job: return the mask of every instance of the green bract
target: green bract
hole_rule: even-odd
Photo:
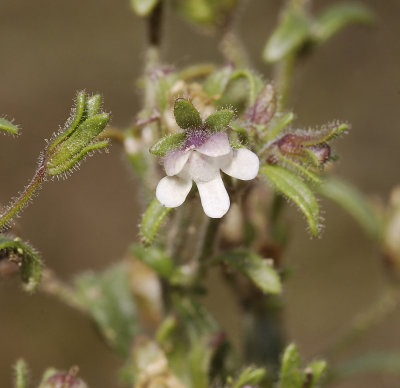
[[[176,122],[180,128],[185,129],[196,128],[202,126],[202,120],[199,113],[192,103],[187,100],[182,98],[178,98],[175,102],[174,109],[174,114]]]
[[[84,92],[80,92],[77,96],[76,101],[76,107],[73,117],[68,121],[70,122],[66,129],[51,142],[45,156],[45,163],[46,173],[53,176],[65,173],[75,167],[90,151],[103,148],[108,145],[108,140],[96,140],[108,123],[109,119],[109,114],[105,113],[98,113],[101,105],[101,99],[100,95],[95,95],[87,98]]]
[[[5,119],[0,117],[0,129],[1,131],[5,131],[15,135],[16,134],[18,134],[18,127],[9,121]]]

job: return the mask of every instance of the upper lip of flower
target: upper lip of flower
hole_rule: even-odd
[[[159,201],[168,207],[176,207],[181,205],[184,201],[191,188],[193,179],[198,187],[203,208],[206,214],[212,218],[220,218],[227,212],[230,206],[230,201],[220,174],[220,170],[233,177],[244,180],[249,180],[256,177],[259,169],[259,161],[257,155],[244,148],[235,150],[231,148],[227,134],[223,132],[218,132],[211,135],[204,131],[195,130],[190,133],[184,145],[180,148],[171,151],[164,157],[164,167],[167,174],[158,184],[156,194]]]

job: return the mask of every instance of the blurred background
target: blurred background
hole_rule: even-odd
[[[127,127],[141,106],[141,95],[134,81],[141,75],[146,37],[145,23],[130,12],[129,0],[39,0],[0,0],[0,114],[20,125],[22,137],[0,136],[0,203],[5,204],[27,183],[35,170],[37,157],[47,138],[63,124],[68,114],[76,90],[82,89],[103,94],[106,110],[112,112],[112,125]],[[387,199],[390,189],[399,182],[400,142],[398,115],[400,104],[400,26],[398,22],[400,4],[399,0],[364,0],[378,16],[375,28],[351,27],[338,35],[299,65],[290,106],[298,114],[297,127],[312,127],[337,119],[352,123],[351,133],[336,143],[336,149],[341,157],[336,167],[339,174],[367,193]],[[378,251],[349,216],[333,205],[323,202],[325,226],[321,239],[311,239],[301,215],[293,206],[286,212],[292,226],[292,240],[285,259],[295,273],[285,285],[283,297],[285,304],[284,321],[288,339],[297,343],[305,360],[319,355],[326,346],[343,332],[349,320],[369,306],[384,288],[385,278]],[[136,205],[135,182],[118,145],[114,145],[109,153],[90,159],[66,181],[48,182],[18,222],[21,237],[31,242],[41,253],[45,263],[65,280],[86,269],[102,269],[123,257],[129,243],[137,239],[138,211]],[[34,382],[48,365],[67,370],[72,365],[79,364],[82,376],[93,388],[117,387],[116,376],[121,361],[100,339],[89,320],[77,312],[40,293],[30,296],[23,292],[18,278],[0,281],[0,387],[12,387],[12,364],[22,355],[30,365]],[[205,36],[168,11],[164,27],[164,60],[179,67],[198,62],[223,62],[213,36]],[[253,66],[268,79],[272,76],[272,69],[261,61],[261,52],[268,35],[275,25],[282,1],[263,1],[249,0],[241,13],[238,29],[251,55]],[[359,354],[369,350],[400,349],[400,311],[372,330],[344,355]],[[217,318],[234,337],[239,326],[238,310],[225,290],[214,286],[212,306]],[[400,379],[374,374],[339,383],[336,387],[395,388],[400,386]],[[316,10],[335,2],[331,0],[314,1]]]

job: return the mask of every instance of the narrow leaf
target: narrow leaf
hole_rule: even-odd
[[[205,126],[212,131],[217,132],[215,131],[220,131],[226,129],[233,118],[235,114],[234,112],[228,109],[222,109],[210,115],[205,121]]]
[[[199,113],[192,103],[187,100],[182,98],[178,98],[175,102],[174,109],[174,114],[176,122],[180,128],[185,129],[196,128],[202,126],[202,120]]]
[[[174,264],[172,260],[165,251],[157,247],[148,247],[146,248],[140,245],[135,244],[130,247],[131,253],[138,259],[150,267],[162,277],[169,278],[173,274],[174,270]]]
[[[151,245],[155,239],[156,235],[161,223],[169,212],[171,211],[171,208],[167,208],[162,205],[157,199],[154,199],[149,206],[142,217],[142,221],[140,226],[140,230],[141,240],[144,245]]]
[[[294,120],[295,116],[292,112],[289,112],[275,118],[267,132],[265,136],[266,140],[271,140],[275,138],[282,130]]]
[[[273,183],[277,190],[292,200],[300,209],[306,217],[311,231],[313,235],[318,235],[320,226],[319,221],[320,214],[318,201],[313,193],[306,183],[304,182],[293,173],[282,167],[274,165],[265,165],[260,168],[260,172],[262,173]]]
[[[12,239],[0,234],[0,259],[6,258],[10,261],[15,263],[19,268],[22,282],[24,283],[24,289],[29,292],[35,291],[40,282],[42,274],[42,263],[37,252],[27,244],[23,242],[18,238]]]
[[[259,288],[264,292],[269,293],[276,294],[280,293],[282,288],[280,278],[273,266],[270,260],[262,258],[255,253],[251,251],[243,249],[239,249],[230,251],[213,259],[217,262],[223,262],[239,271],[247,277]]]
[[[96,323],[109,344],[119,352],[124,357],[129,354],[130,345],[134,335],[138,331],[136,316],[136,312],[130,288],[126,266],[123,264],[118,264],[101,273],[95,273],[91,272],[80,275],[76,278],[75,283],[77,298],[82,305],[85,306]]]
[[[314,33],[314,37],[319,43],[326,41],[345,27],[352,24],[371,24],[374,20],[374,15],[364,4],[358,3],[347,2],[339,4],[335,4],[327,8],[316,20],[313,33]]]
[[[300,355],[296,345],[292,344],[286,348],[282,360],[279,388],[302,388],[305,380],[305,375],[301,370],[300,359]]]
[[[177,134],[172,134],[165,136],[162,138],[155,144],[151,147],[150,152],[155,155],[162,156],[164,156],[170,151],[180,147],[184,141],[186,137],[186,133],[175,133]]]
[[[279,24],[267,42],[263,52],[263,59],[268,62],[276,62],[295,52],[306,43],[310,36],[310,23],[306,15],[300,10],[296,8],[292,8],[284,13]]]
[[[226,66],[214,72],[206,79],[204,85],[204,91],[210,96],[215,98],[219,98],[222,94],[226,87],[228,83],[233,70],[231,66]]]
[[[318,187],[319,193],[337,203],[343,208],[358,222],[368,235],[375,239],[380,240],[382,236],[383,230],[382,222],[378,215],[377,211],[373,207],[366,197],[354,187],[338,178],[330,177],[324,180],[323,184]]]
[[[87,118],[95,115],[99,113],[101,106],[102,100],[101,95],[97,94],[90,96],[86,101],[85,111],[85,115]]]
[[[131,5],[135,13],[139,16],[148,16],[153,10],[159,1],[160,0],[131,0]]]
[[[0,117],[0,130],[2,130],[10,133],[15,135],[18,134],[18,127],[9,121],[5,119]]]

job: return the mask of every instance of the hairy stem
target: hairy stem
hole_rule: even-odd
[[[40,186],[46,174],[44,163],[42,162],[29,183],[16,199],[14,199],[8,207],[6,211],[0,216],[0,230],[6,228],[8,224],[27,204],[32,196]]]

